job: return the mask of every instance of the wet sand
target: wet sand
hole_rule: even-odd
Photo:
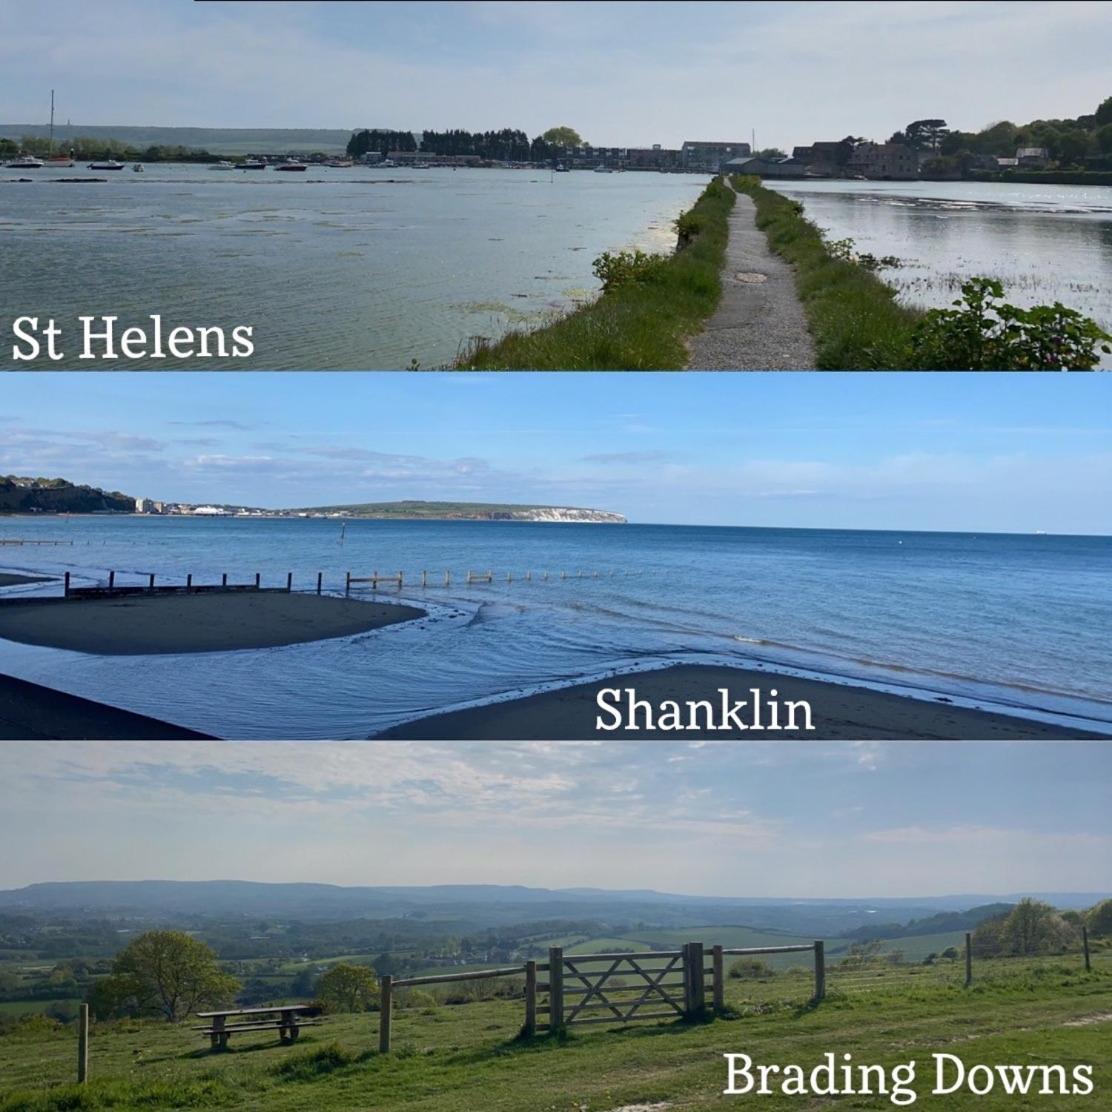
[[[350,635],[425,616],[425,612],[414,607],[324,596],[278,592],[213,593],[186,595],[125,596],[101,599],[20,599],[0,604],[0,638],[31,644],[95,654],[126,655],[209,652],[272,647]]]
[[[12,573],[0,572],[0,587],[28,584],[39,582],[50,582],[52,577],[24,575]]]
[[[53,740],[208,740],[208,736],[165,722],[64,693],[0,674],[0,741]]]
[[[989,712],[962,708],[943,701],[928,701],[827,682],[719,666],[681,665],[665,669],[621,676],[495,704],[427,717],[384,732],[380,737],[410,740],[555,740],[613,739],[635,740],[734,739],[743,740],[1055,740],[1096,736],[1084,732]],[[779,700],[805,700],[811,704],[813,731],[732,730],[700,731],[597,730],[596,693],[602,688],[636,688],[637,696],[657,706],[662,700],[709,700],[717,705],[719,688],[729,688],[733,699],[750,699],[749,688],[759,688],[765,696],[775,687]]]

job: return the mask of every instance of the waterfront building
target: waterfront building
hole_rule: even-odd
[[[749,143],[741,142],[696,141],[684,141],[681,150],[681,161],[684,169],[712,173],[718,173],[725,163],[734,158],[751,155],[752,151]]]
[[[919,152],[914,148],[902,143],[886,143],[880,144],[868,142],[859,144],[855,147],[848,163],[850,171],[871,179],[888,180],[916,180],[919,176]]]

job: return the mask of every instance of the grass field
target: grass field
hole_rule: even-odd
[[[1007,1109],[1073,1110],[1077,1096],[1014,1097],[1002,1093],[929,1098],[929,1053],[952,1052],[970,1064],[1093,1063],[1097,1094],[1112,1092],[1112,1063],[1106,1049],[1112,1032],[1112,960],[1103,955],[1088,974],[1076,958],[980,962],[972,989],[924,977],[917,985],[895,976],[886,989],[882,975],[873,991],[839,990],[835,972],[826,1002],[808,1007],[810,979],[803,971],[790,971],[758,984],[729,980],[726,999],[733,1016],[703,1023],[667,1022],[620,1028],[576,1027],[564,1038],[515,1039],[522,1019],[521,1001],[496,1001],[397,1013],[392,1055],[376,1054],[377,1014],[330,1017],[292,1048],[279,1047],[265,1035],[250,1035],[227,1053],[212,1053],[187,1026],[126,1022],[93,1028],[90,1083],[83,1091],[72,1085],[76,1041],[71,1027],[54,1033],[40,1025],[0,1038],[0,1109],[186,1108],[347,1109],[388,1108],[450,1112],[533,1110],[606,1112],[642,1102],[695,1112],[725,1107],[723,1051],[748,1053],[758,1062],[816,1064],[824,1052],[852,1052],[855,1061],[891,1065],[914,1058],[921,1064],[917,1088],[926,1107],[1001,1111]],[[762,1098],[761,1108],[797,1112],[834,1106],[831,1100],[775,1095]],[[860,1097],[837,1102],[838,1108],[890,1109],[887,1096]]]

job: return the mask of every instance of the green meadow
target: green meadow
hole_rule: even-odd
[[[572,1027],[566,1036],[521,1039],[522,1002],[504,999],[399,1009],[394,1018],[394,1052],[377,1054],[377,1013],[332,1016],[287,1048],[264,1032],[245,1035],[225,1053],[213,1052],[189,1024],[125,1021],[93,1026],[89,1084],[73,1085],[77,1046],[73,1028],[34,1019],[8,1029],[0,1039],[0,1111],[127,1108],[361,1109],[382,1108],[447,1112],[530,1110],[610,1112],[644,1104],[691,1111],[726,1108],[724,1052],[748,1053],[758,1062],[814,1066],[825,1052],[852,1052],[856,1063],[917,1063],[920,1105],[990,1112],[1075,1109],[1078,1096],[1014,1097],[1000,1093],[930,1097],[930,1053],[955,1053],[967,1063],[1025,1065],[1093,1063],[1096,1094],[1112,1092],[1112,1061],[1106,1051],[1112,1030],[1112,956],[1102,950],[1087,974],[1077,956],[979,961],[972,988],[964,988],[960,963],[947,968],[923,967],[920,976],[877,968],[868,986],[860,975],[833,963],[825,1002],[812,1006],[810,972],[799,967],[756,981],[727,978],[725,1015],[702,1022],[650,1022],[622,1027]],[[761,1108],[798,1111],[828,1108],[876,1109],[892,1107],[888,1096],[801,1097],[776,1094],[762,1098]]]

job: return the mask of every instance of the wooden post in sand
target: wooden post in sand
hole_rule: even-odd
[[[226,571],[222,576],[221,586],[225,588],[227,587],[227,583],[228,577]]]
[[[70,572],[66,571],[64,574],[64,597],[68,598],[70,593]]]
[[[153,591],[155,584],[155,573],[150,573],[148,579],[148,590]]]
[[[89,1040],[89,1006],[86,1002],[80,1005],[78,1021],[78,1047],[77,1078],[78,1084],[86,1084],[88,1077]]]
[[[110,591],[114,590],[115,574],[115,570],[109,572],[108,587]]]
[[[392,987],[393,977],[387,974],[382,976],[380,983],[380,1013],[379,1052],[383,1054],[390,1053],[390,1037],[392,997]]]
[[[316,591],[317,595],[321,595],[322,591],[322,579],[323,573],[318,571]]]
[[[188,594],[192,592],[192,575],[190,572],[187,576],[186,593]]]
[[[350,585],[352,576],[350,570],[346,573],[345,590],[345,594],[350,594]]]
[[[292,586],[293,576],[292,571],[288,572],[287,579],[286,593],[292,593]]]
[[[255,588],[259,589],[261,585],[261,573],[256,572],[255,577]]]

